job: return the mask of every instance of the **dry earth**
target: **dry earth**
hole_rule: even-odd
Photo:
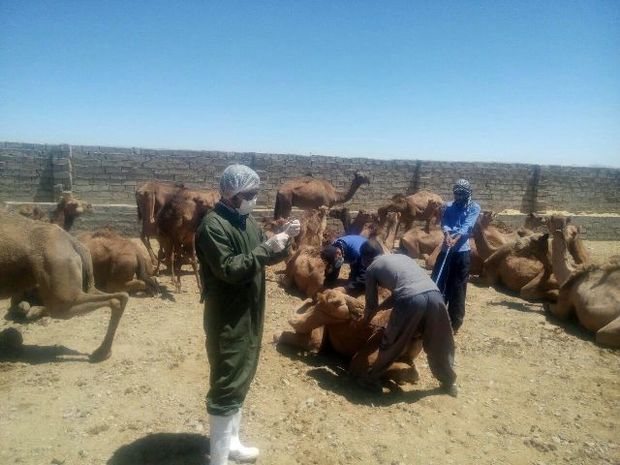
[[[270,342],[274,330],[287,328],[286,319],[302,300],[285,293],[275,282],[269,282],[266,330],[259,370],[247,401],[243,424],[246,441],[261,447],[260,464],[282,465],[295,464],[620,464],[620,352],[598,347],[575,323],[563,324],[546,315],[539,304],[531,304],[496,290],[469,286],[466,323],[457,338],[458,399],[440,394],[422,355],[418,364],[422,380],[416,385],[378,396],[359,390],[348,378],[337,360],[288,350],[278,351]],[[84,354],[93,350],[103,337],[109,313],[106,309],[68,321],[41,320],[25,325],[2,320],[0,328],[17,327],[23,335],[25,347],[20,359],[0,358],[0,464],[109,464],[200,464],[201,450],[208,448],[208,425],[203,403],[208,379],[201,314],[194,278],[189,274],[183,277],[184,292],[171,301],[151,298],[131,298],[117,334],[112,358],[100,364],[89,364]],[[598,260],[620,252],[620,242],[587,243]],[[160,280],[171,288],[169,276]]]

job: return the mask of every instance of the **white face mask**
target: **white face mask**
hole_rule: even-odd
[[[248,201],[249,200],[242,199],[242,201],[240,207],[236,209],[239,214],[242,215],[248,215],[252,212],[256,205],[257,201],[257,196],[254,197],[254,198]]]

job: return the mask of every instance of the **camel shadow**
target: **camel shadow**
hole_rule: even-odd
[[[201,465],[206,463],[205,455],[209,454],[209,438],[203,435],[186,433],[154,433],[122,446],[114,452],[113,456],[108,460],[107,465]]]
[[[61,345],[48,346],[28,345],[23,345],[16,349],[11,350],[5,349],[0,349],[0,362],[21,362],[33,365],[48,363],[58,363],[74,361],[89,362],[88,355],[90,355],[66,347]]]
[[[575,315],[573,315],[567,319],[558,318],[545,307],[544,314],[547,322],[563,329],[568,334],[581,340],[596,344],[595,337],[595,333],[589,331],[580,325],[579,321]]]
[[[280,354],[297,361],[302,361],[312,367],[305,373],[316,380],[321,388],[335,393],[343,397],[353,404],[372,406],[376,405],[387,406],[401,402],[413,403],[431,395],[445,395],[439,388],[427,390],[403,391],[401,387],[392,382],[383,384],[389,389],[389,393],[377,394],[371,393],[357,385],[355,379],[349,375],[347,368],[348,360],[344,357],[328,352],[311,353],[285,345],[277,345],[276,349]]]
[[[543,309],[540,303],[530,302],[525,301],[523,302],[517,302],[505,300],[495,302],[489,302],[488,305],[489,306],[505,307],[514,310],[525,313],[543,313]]]
[[[343,397],[349,402],[356,405],[377,406],[389,406],[401,402],[414,403],[426,397],[433,395],[447,395],[439,387],[432,389],[405,391],[395,383],[384,383],[384,386],[388,388],[389,392],[380,394],[370,392],[358,386],[353,378],[346,371],[340,372],[331,371],[323,367],[308,370],[307,375],[315,379],[320,387],[330,391]]]

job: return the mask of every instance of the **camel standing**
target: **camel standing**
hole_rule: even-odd
[[[184,258],[188,259],[194,271],[199,289],[201,285],[197,264],[195,248],[195,233],[202,219],[215,205],[220,197],[220,192],[215,190],[207,191],[192,191],[182,187],[164,204],[157,216],[158,239],[165,253],[164,262],[169,263],[173,282],[178,293],[181,289],[180,274],[181,266]]]
[[[109,307],[112,312],[105,337],[101,344],[90,356],[91,361],[101,361],[109,357],[115,333],[128,300],[128,296],[125,292],[103,293],[95,289],[91,257],[88,249],[72,236],[58,226],[35,221],[0,210],[0,298],[19,296],[35,288],[43,305],[30,309],[40,314],[45,312],[53,318],[66,319],[89,313],[103,307]]]
[[[158,261],[160,257],[156,257],[150,243],[150,238],[157,238],[158,233],[156,219],[159,212],[164,205],[179,189],[183,188],[183,184],[161,181],[149,181],[139,185],[136,189],[135,195],[137,206],[137,211],[138,219],[141,223],[141,232],[140,237],[154,262]]]
[[[95,283],[97,288],[108,292],[124,291],[129,292],[144,292],[151,296],[159,294],[159,285],[153,276],[153,267],[147,250],[141,241],[136,241],[126,238],[111,230],[82,233],[77,236],[78,240],[88,247],[92,258]]]
[[[274,219],[289,217],[293,206],[303,209],[307,209],[318,208],[324,205],[330,208],[335,205],[344,203],[350,200],[356,192],[359,187],[364,184],[370,184],[370,178],[366,175],[362,173],[356,172],[352,181],[350,188],[347,192],[338,192],[331,183],[327,181],[308,176],[293,179],[286,182],[280,187],[277,193],[274,214]]]
[[[596,333],[595,340],[599,344],[620,349],[620,260],[616,259],[601,265],[572,265],[568,243],[570,218],[558,216],[552,216],[548,222],[548,228],[553,237],[552,246],[552,257],[553,271],[560,286],[559,296],[556,304],[549,306],[550,311],[559,318],[565,319],[574,313],[583,327]]]

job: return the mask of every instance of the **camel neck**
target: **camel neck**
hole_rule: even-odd
[[[492,255],[498,248],[493,248],[489,242],[486,236],[482,227],[478,223],[474,228],[473,233],[474,239],[479,255],[484,260]]]
[[[553,233],[552,250],[552,261],[553,271],[560,286],[566,282],[574,271],[574,268],[570,266],[568,259],[567,246],[562,231],[557,231]]]

